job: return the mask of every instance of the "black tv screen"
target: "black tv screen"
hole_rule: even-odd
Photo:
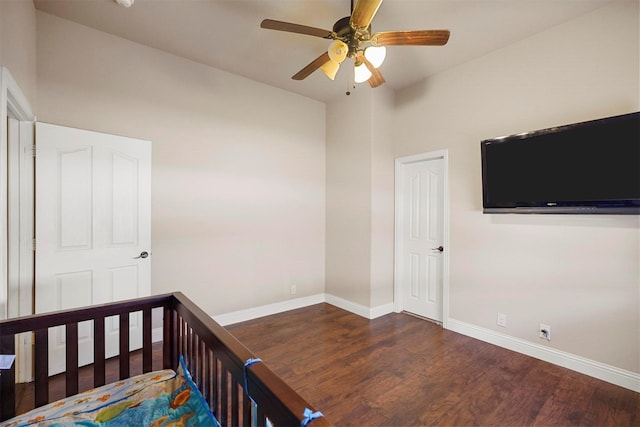
[[[583,214],[640,214],[640,112],[627,114],[504,137],[488,139],[481,142],[483,209],[484,213],[560,213]]]

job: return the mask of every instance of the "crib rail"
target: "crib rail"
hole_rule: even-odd
[[[78,380],[78,323],[93,320],[94,347],[93,388],[105,384],[105,319],[117,315],[119,322],[119,378],[124,379],[130,376],[129,321],[132,313],[142,313],[142,372],[152,372],[152,311],[156,308],[163,309],[163,337],[162,352],[163,368],[177,369],[179,356],[183,355],[188,368],[211,409],[223,426],[254,425],[300,425],[305,408],[314,409],[264,364],[257,364],[245,369],[245,361],[256,357],[234,337],[180,292],[60,312],[56,312],[0,321],[0,354],[15,354],[15,339],[17,334],[32,332],[34,336],[34,383],[36,407],[49,403],[49,362],[48,351],[49,329],[61,326],[65,327],[66,379],[66,397],[93,387],[82,388]],[[0,422],[15,416],[15,367],[0,372]],[[331,425],[323,418],[313,420],[313,426]]]

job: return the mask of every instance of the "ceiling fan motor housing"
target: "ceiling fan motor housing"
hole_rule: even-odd
[[[333,31],[337,36],[339,38],[347,37],[351,31],[350,24],[350,16],[348,16],[338,20],[333,26]]]
[[[365,29],[359,29],[352,27],[350,21],[351,17],[350,16],[339,19],[333,26],[333,33],[335,34],[335,38],[344,42],[349,48],[348,57],[355,58],[362,43],[370,40],[371,24]]]

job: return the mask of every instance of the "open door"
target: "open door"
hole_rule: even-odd
[[[147,141],[42,123],[36,123],[36,269],[35,302],[36,314],[150,295],[150,197],[151,143]],[[65,329],[58,328],[49,335],[49,375],[61,372],[65,370]],[[79,360],[82,365],[93,363],[93,324],[87,322],[79,327]],[[106,358],[118,354],[118,318],[112,318],[105,323]],[[141,348],[142,333],[141,317],[133,316],[130,320],[130,349]]]

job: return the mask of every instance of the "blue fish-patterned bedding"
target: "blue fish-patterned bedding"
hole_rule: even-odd
[[[1,423],[1,427],[44,426],[48,427],[77,426],[148,426],[153,427],[176,426],[203,426],[220,427],[218,423],[191,377],[181,356],[178,372],[168,369],[139,375],[114,383],[100,387],[45,405]]]

